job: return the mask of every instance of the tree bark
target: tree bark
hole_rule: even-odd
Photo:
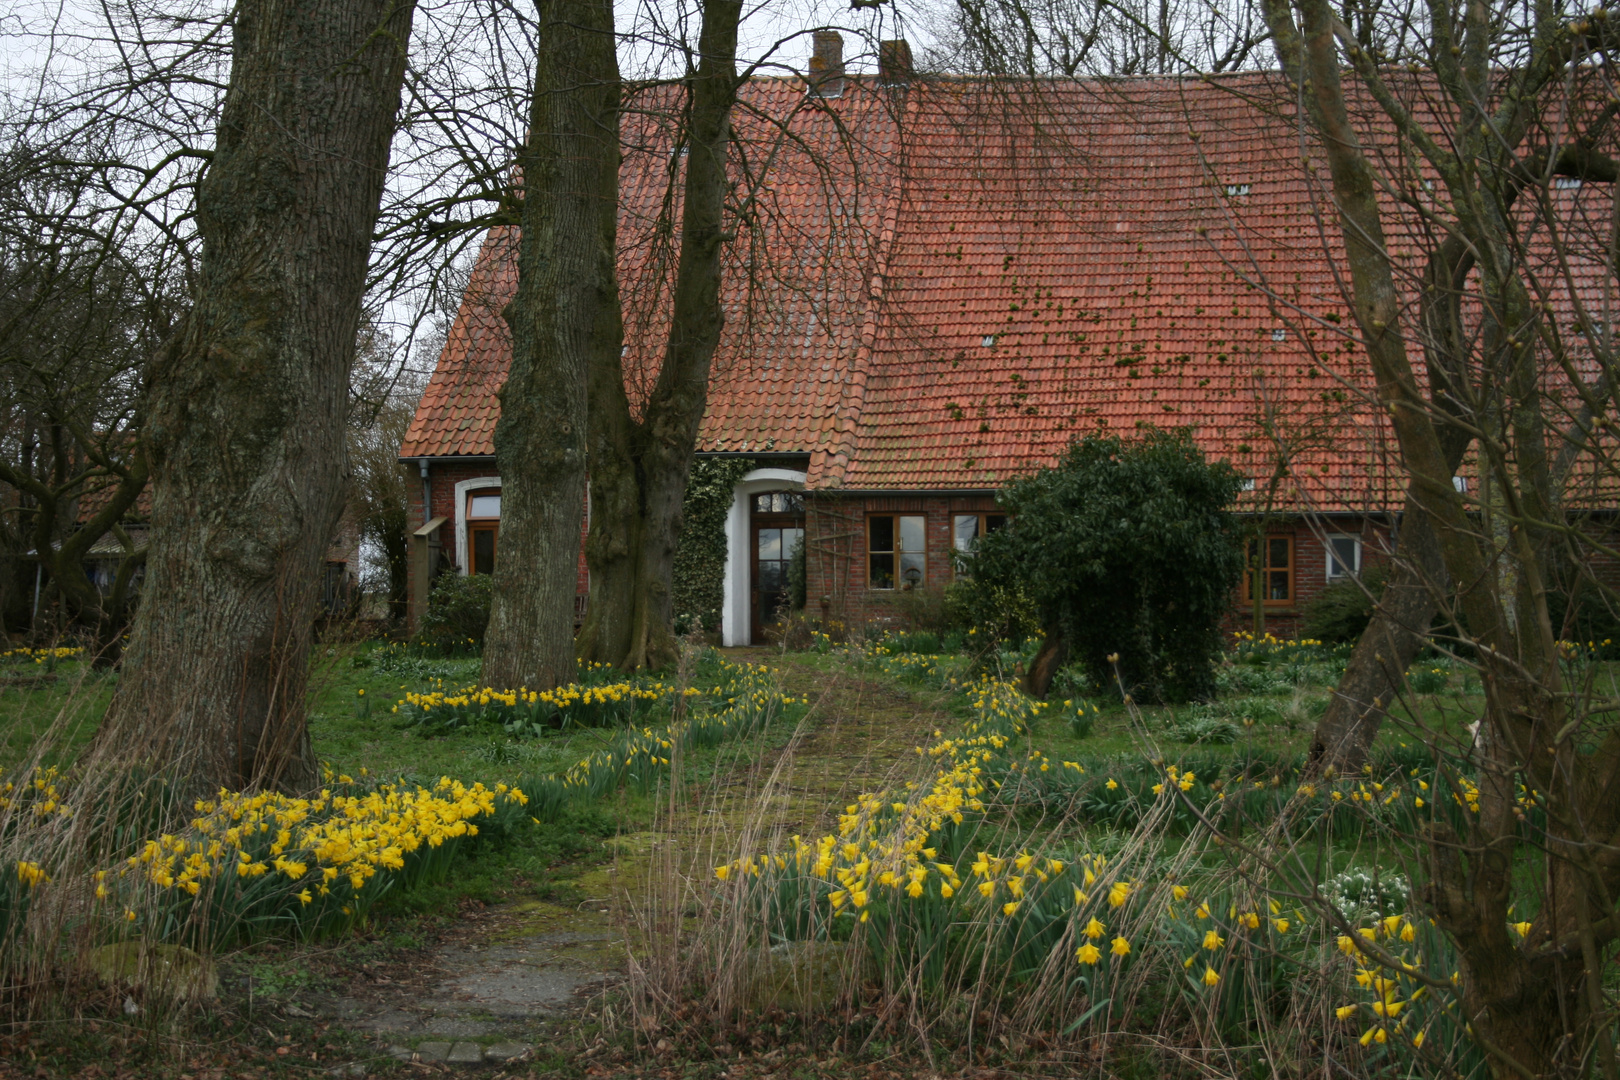
[[[198,228],[204,244],[193,307],[180,334],[154,363],[147,434],[155,480],[147,575],[122,678],[102,728],[102,740],[124,759],[179,769],[194,789],[309,786],[316,778],[304,716],[313,617],[324,558],[344,496],[346,387],[354,353],[370,245],[385,177],[413,12],[410,0],[245,0],[236,8],[232,68],[211,163],[197,191]]]
[[[495,687],[541,689],[572,681],[575,675],[573,620],[586,482],[587,381],[592,370],[619,357],[622,330],[615,262],[618,200],[620,86],[611,0],[539,0],[539,46],[528,144],[521,158],[524,193],[516,295],[503,313],[512,331],[513,355],[494,438],[503,487],[501,548],[495,571],[495,595],[485,647],[484,682]]]
[[[639,422],[631,412],[619,352],[601,356],[590,377],[592,518],[586,551],[592,579],[587,616],[578,644],[579,657],[632,669],[665,667],[679,655],[673,635],[670,585],[682,521],[681,507],[706,400],[711,362],[723,328],[720,289],[731,109],[738,83],[734,65],[741,0],[705,0],[697,70],[688,78],[685,122],[681,126],[688,149],[671,325],[659,376]]]

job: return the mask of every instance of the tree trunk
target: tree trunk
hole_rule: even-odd
[[[1039,651],[1031,663],[1025,678],[1025,691],[1031,696],[1044,701],[1047,697],[1056,674],[1068,659],[1069,649],[1068,643],[1059,627],[1048,627]]]
[[[1311,775],[1347,775],[1359,770],[1404,680],[1404,674],[1426,642],[1428,630],[1439,608],[1438,597],[1450,584],[1434,528],[1416,500],[1415,490],[1409,488],[1404,506],[1401,534],[1392,573],[1367,628],[1358,640],[1329,705],[1314,732],[1305,769]],[[1426,265],[1421,310],[1430,398],[1436,417],[1455,417],[1458,385],[1462,377],[1463,334],[1459,300],[1474,259],[1468,245],[1455,236],[1442,243]],[[1438,425],[1442,450],[1453,475],[1459,467],[1473,438],[1464,423]]]
[[[346,394],[370,249],[397,111],[413,6],[391,0],[246,0],[236,8],[231,80],[218,127],[216,150],[196,196],[203,250],[194,305],[179,336],[153,365],[148,435],[155,481],[147,573],[130,649],[101,736],[126,758],[182,768],[195,789],[268,785],[299,789],[315,780],[304,713],[312,625],[323,560],[344,501]]]
[[[592,518],[587,550],[592,586],[587,617],[578,645],[579,657],[628,669],[667,667],[678,655],[673,635],[670,585],[682,521],[681,508],[699,426],[705,408],[711,362],[724,324],[720,298],[724,203],[728,188],[726,162],[737,83],[735,59],[741,0],[705,0],[698,69],[688,81],[689,97],[683,132],[688,147],[680,239],[670,331],[659,375],[640,422],[631,414],[619,352],[603,356],[591,375]]]
[[[503,487],[501,548],[494,575],[495,592],[484,655],[484,682],[495,687],[543,689],[575,679],[573,620],[586,477],[587,379],[593,368],[619,356],[622,334],[615,261],[618,200],[620,86],[611,0],[539,0],[539,45],[528,144],[521,158],[524,193],[516,295],[503,313],[512,331],[513,356],[494,439]]]

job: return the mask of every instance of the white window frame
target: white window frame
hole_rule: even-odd
[[[455,516],[454,520],[457,573],[467,575],[469,562],[468,541],[468,509],[469,497],[474,491],[501,487],[501,478],[497,475],[476,478],[460,481],[455,484]]]
[[[1364,545],[1359,535],[1331,533],[1325,535],[1325,551],[1324,568],[1327,581],[1333,582],[1358,576],[1361,571],[1363,549]],[[1334,550],[1334,541],[1347,540],[1354,544],[1354,566],[1346,573],[1334,574],[1333,569],[1337,560]]]

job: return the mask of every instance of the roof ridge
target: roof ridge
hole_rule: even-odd
[[[847,387],[835,412],[831,445],[812,452],[804,485],[810,489],[830,489],[840,487],[858,446],[860,421],[864,407],[872,356],[875,349],[889,262],[898,230],[898,219],[906,173],[902,160],[901,167],[889,170],[893,177],[883,215],[874,262],[867,289],[868,306],[861,330],[859,343],[850,363]],[[899,139],[898,155],[903,159],[906,151],[905,133],[916,107],[916,98],[908,94],[902,119],[897,128]]]

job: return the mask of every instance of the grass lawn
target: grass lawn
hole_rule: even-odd
[[[575,797],[546,825],[471,844],[444,882],[389,893],[350,937],[306,944],[264,941],[230,952],[220,960],[233,987],[214,1030],[260,1073],[313,1072],[323,1050],[365,1056],[367,1046],[331,1020],[298,1017],[299,1002],[386,971],[403,981],[431,950],[490,939],[484,912],[542,911],[565,922],[609,897],[634,954],[655,952],[642,904],[659,873],[679,875],[694,898],[704,896],[714,868],[752,849],[784,850],[791,838],[830,835],[868,791],[901,796],[930,773],[922,749],[971,731],[981,719],[963,685],[977,676],[965,656],[903,656],[903,640],[888,650],[731,650],[728,660],[771,665],[783,693],[797,703],[748,736],[691,749],[644,791],[618,787],[596,798]],[[970,832],[954,837],[965,869],[972,852],[1029,850],[1070,863],[1141,841],[1137,823],[1155,801],[1145,788],[1168,769],[1197,769],[1201,796],[1224,798],[1221,785],[1266,807],[1295,789],[1291,768],[1302,757],[1338,670],[1332,658],[1249,657],[1222,669],[1220,699],[1204,705],[1128,707],[1114,693],[1069,682],[1042,713],[1010,735],[992,806]],[[316,754],[332,771],[430,784],[443,775],[467,782],[528,784],[612,748],[616,730],[576,726],[514,737],[493,722],[430,730],[410,726],[405,695],[477,685],[478,659],[417,660],[367,642],[321,646],[313,659],[309,728]],[[73,659],[7,659],[0,668],[0,765],[13,770],[46,733],[54,734],[53,764],[65,764],[90,738],[116,678]],[[647,1045],[588,1010],[527,1066],[531,1075],[753,1075],[713,1032],[661,1055],[645,1073]],[[1402,704],[1378,739],[1379,760],[1421,760],[1418,730],[1462,740],[1480,708],[1477,681],[1459,666],[1424,664],[1426,693]],[[73,1045],[47,1039],[53,1074],[74,1075],[98,1052],[140,1059],[152,1076],[205,1075],[210,1067],[166,1056],[113,1019],[105,1036]],[[1318,842],[1321,872],[1401,867],[1412,854],[1409,841],[1354,829]],[[874,1060],[871,1039],[857,1052],[841,1037],[796,1076],[836,1076]],[[1177,865],[1191,829],[1171,823],[1143,866]],[[808,1045],[809,1032],[784,1021],[761,1046]],[[691,900],[678,918],[682,926],[700,927],[715,900]],[[1188,850],[1192,868],[1217,869],[1227,855],[1204,847]],[[620,1033],[594,1062],[583,1056],[602,1030]],[[315,1055],[308,1067],[280,1049],[289,1038]],[[1006,1057],[1029,1064],[1029,1043],[1008,1043]],[[927,1065],[925,1056],[892,1061],[905,1075]],[[396,1068],[371,1048],[368,1067],[385,1074]],[[1019,654],[1001,657],[1002,674],[1015,678]],[[1276,879],[1285,885],[1305,882],[1297,869]],[[664,848],[681,853],[674,863],[659,863]],[[1103,790],[1118,775],[1123,795]]]

